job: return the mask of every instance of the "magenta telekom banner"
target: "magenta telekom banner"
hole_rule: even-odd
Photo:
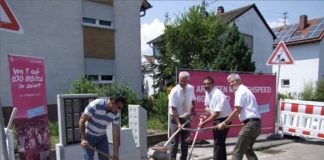
[[[247,86],[254,94],[257,100],[261,114],[262,118],[262,134],[270,133],[274,133],[275,127],[275,119],[276,87],[276,76],[271,74],[261,74],[241,73],[240,76],[243,84]],[[230,103],[233,110],[234,100],[234,91],[230,89],[227,81],[227,77],[230,73],[223,72],[207,71],[189,70],[185,70],[190,73],[189,83],[195,87],[196,103],[196,111],[198,115],[194,119],[192,124],[192,128],[196,128],[199,121],[199,115],[203,112],[205,107],[204,104],[205,91],[203,83],[203,79],[208,76],[211,76],[215,81],[215,85],[227,95],[230,100]],[[212,138],[212,131],[205,132],[199,132],[197,139],[203,140]],[[231,128],[228,135],[230,137],[234,137],[238,135],[240,128]],[[232,124],[239,124],[243,123],[237,119],[232,122]],[[191,137],[196,133],[192,132]],[[205,127],[213,125],[211,123]],[[178,74],[182,70],[178,70]]]
[[[48,159],[50,155],[50,137],[48,123],[48,117],[46,93],[46,89],[44,67],[44,61],[42,58],[21,56],[17,55],[9,55],[9,67],[12,97],[12,103],[14,107],[17,107],[17,113],[14,121],[16,129],[16,133],[18,148],[20,159],[27,160],[37,160]]]

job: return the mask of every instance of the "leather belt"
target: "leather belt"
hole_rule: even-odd
[[[244,120],[243,123],[246,123],[254,121],[260,121],[260,119],[258,118],[251,118]]]

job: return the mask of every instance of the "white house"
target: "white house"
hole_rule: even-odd
[[[324,40],[323,42],[324,34],[324,17],[308,20],[307,15],[301,15],[299,23],[282,26],[273,29],[277,37],[274,43],[275,48],[280,41],[284,41],[294,61],[294,64],[288,65],[281,65],[280,70],[278,92],[285,94],[289,94],[297,98],[299,97],[304,88],[305,84],[311,84],[315,85],[316,82],[324,77]],[[279,66],[274,64],[273,68],[273,72],[278,72]]]
[[[144,54],[141,67],[143,80],[143,95],[144,97],[148,97],[152,96],[155,92],[153,85],[154,85],[153,78],[154,74],[153,69],[153,60],[154,60],[153,56],[145,55]]]
[[[217,12],[217,16],[218,14],[220,20],[226,23],[235,23],[238,28],[239,32],[243,34],[246,46],[252,51],[252,61],[254,61],[256,66],[255,72],[262,73],[272,73],[272,68],[266,65],[267,58],[272,52],[272,45],[273,41],[276,37],[271,29],[260,12],[255,4],[247,6],[226,12],[224,12],[224,8],[222,6],[218,7]]]

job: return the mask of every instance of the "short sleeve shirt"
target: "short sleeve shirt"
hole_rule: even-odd
[[[169,112],[172,116],[172,108],[170,107],[174,107],[178,109],[177,110],[178,115],[184,114],[183,105],[184,104],[183,101],[184,101],[183,94],[184,94],[183,90],[179,84],[172,89],[169,96],[169,100],[168,104],[169,108]],[[190,108],[193,100],[194,101],[195,101],[194,88],[192,85],[188,84],[187,83],[186,89],[186,93],[185,91],[187,101],[186,102],[187,106],[185,106],[187,109],[190,115]]]
[[[215,87],[214,87],[210,93],[206,92],[205,93],[205,106],[209,108],[211,114],[213,114],[215,112],[220,112],[220,115],[217,117],[219,118],[223,118],[228,116],[231,112],[232,111],[227,97],[226,96],[222,91]]]
[[[85,123],[86,128],[85,132],[92,135],[96,136],[100,136],[106,134],[106,129],[108,124],[111,123],[115,125],[119,125],[120,113],[114,113],[107,110],[107,106],[108,100],[106,99],[97,99],[93,101],[89,103],[89,104],[85,109],[83,114],[87,115],[88,116],[92,118]]]
[[[241,113],[239,114],[239,118],[242,122],[243,121],[250,118],[261,118],[261,116],[258,109],[258,105],[256,99],[254,95],[245,85],[241,84],[235,93],[235,101],[234,106],[237,106],[241,107]]]

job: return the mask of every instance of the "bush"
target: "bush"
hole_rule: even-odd
[[[278,93],[278,99],[283,99],[281,100],[288,99],[293,99],[293,98],[290,94],[286,94]]]
[[[124,83],[120,82],[116,82],[108,85],[99,85],[96,92],[98,95],[99,96],[106,97],[114,95],[121,95],[127,98],[128,105],[129,104],[139,104],[140,101],[139,100],[135,92],[128,86]]]
[[[302,92],[301,99],[304,100],[314,100],[315,98],[314,89],[313,82],[309,81],[308,82],[304,84],[304,88]]]
[[[95,84],[92,82],[88,80],[87,79],[85,76],[81,76],[79,80],[74,81],[72,85],[72,89],[67,92],[71,94],[73,93],[74,94],[79,94],[92,93],[96,93],[96,88],[97,88]]]
[[[167,123],[168,115],[168,97],[167,93],[163,92],[159,92],[158,94],[154,95],[153,103],[153,107],[154,117],[159,119],[162,123],[163,122]]]
[[[140,102],[135,92],[128,86],[125,83],[117,82],[110,84],[103,84],[105,85],[100,84],[96,84],[88,80],[87,80],[85,76],[81,76],[80,80],[76,80],[72,85],[72,89],[68,91],[68,93],[75,94],[93,93],[98,95],[100,97],[109,97],[113,95],[119,95],[124,96],[127,100],[127,104],[123,105],[128,107],[128,104],[139,104]],[[127,126],[128,124],[128,108],[124,107],[121,114],[121,118],[122,126]]]
[[[161,130],[166,130],[168,125],[167,122],[168,116],[167,118],[168,112],[168,101],[167,94],[163,92],[161,92],[151,97],[144,98],[142,101],[141,106],[147,110],[148,116],[148,120],[147,125],[148,129]]]
[[[167,130],[168,124],[166,123],[161,123],[161,121],[157,118],[151,118],[147,123],[148,130],[149,129],[160,130],[164,131]]]
[[[301,94],[301,97],[299,97],[303,100],[316,101],[320,101],[324,102],[324,79],[322,79],[318,81],[317,80],[315,88],[311,80],[304,84],[303,92],[302,90]],[[278,98],[281,99],[285,99],[290,98],[288,99],[293,99],[293,98],[290,94],[286,94],[278,93]]]
[[[324,101],[324,79],[319,80],[316,84],[315,97],[315,98],[320,101]]]
[[[59,132],[58,134],[59,131],[58,124],[57,120],[56,122],[49,122],[49,128],[51,137],[52,136],[59,136]]]
[[[154,113],[153,108],[153,98],[151,97],[146,97],[141,100],[141,105],[147,112],[148,119],[153,116],[153,111]]]
[[[140,104],[140,102],[135,92],[129,87],[125,84],[120,82],[115,82],[115,83],[108,85],[103,85],[99,87],[98,88],[96,93],[100,96],[103,97],[108,97],[114,95],[121,95],[127,98],[127,103],[123,106],[128,106],[128,104]],[[121,115],[122,126],[128,126],[128,108],[126,107],[123,108]]]

